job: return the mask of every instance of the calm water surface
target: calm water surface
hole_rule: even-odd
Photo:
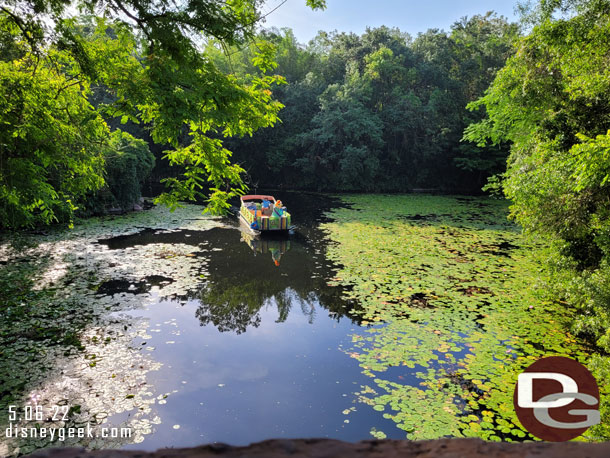
[[[131,449],[153,449],[169,446],[183,447],[216,441],[239,445],[270,438],[327,437],[353,441],[369,438],[371,428],[381,429],[391,438],[404,438],[404,432],[370,407],[356,402],[354,393],[370,381],[346,350],[352,344],[350,335],[361,326],[348,314],[355,305],[342,299],[342,289],[325,284],[334,272],[324,257],[325,243],[323,235],[317,228],[325,208],[332,204],[319,198],[286,193],[279,197],[288,204],[298,226],[288,236],[254,239],[243,233],[235,220],[227,227],[201,231],[160,232],[145,230],[137,234],[101,240],[111,250],[152,243],[184,243],[200,247],[201,276],[193,279],[193,290],[183,297],[169,299],[156,296],[157,302],[145,309],[127,312],[131,316],[147,320],[150,324],[148,339],[140,339],[135,343],[152,350],[149,356],[162,364],[160,370],[149,373],[148,382],[159,392],[172,392],[165,402],[154,406],[162,422],[142,443],[124,446]],[[101,295],[125,290],[128,285],[117,282],[101,286]],[[123,422],[126,418],[124,413],[108,420],[110,424]],[[343,411],[356,407],[348,416]],[[126,312],[114,312],[118,318]],[[172,281],[161,277],[158,282]]]
[[[324,437],[355,441],[373,437],[428,438],[465,435],[521,441],[528,438],[511,419],[513,377],[505,371],[516,362],[552,353],[584,355],[574,338],[565,332],[565,308],[539,301],[528,282],[537,276],[538,263],[529,258],[515,227],[504,221],[505,203],[458,197],[356,196],[338,202],[323,196],[277,193],[292,212],[297,227],[286,236],[254,238],[242,232],[236,217],[222,219],[202,218],[199,206],[187,206],[175,214],[160,206],[149,211],[83,221],[72,230],[29,235],[0,245],[0,280],[18,297],[0,316],[0,411],[0,455],[17,456],[59,445],[152,450],[163,447],[185,447],[214,442],[242,445],[271,438]],[[43,425],[53,428],[68,426],[125,427],[133,430],[130,438],[58,441],[13,437],[3,442],[2,434],[11,422],[7,410],[11,404],[20,408],[70,406],[66,423],[44,419]],[[34,419],[21,415],[15,425],[36,426]],[[324,214],[335,214],[339,223],[324,225]],[[320,227],[326,228],[338,245],[331,245]],[[347,296],[360,298],[368,309],[347,300]],[[344,262],[346,266],[331,265],[328,258]],[[353,207],[344,211],[342,202],[352,202]],[[401,224],[401,218],[419,224]]]

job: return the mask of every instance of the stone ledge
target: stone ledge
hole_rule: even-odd
[[[301,439],[287,440],[275,439],[252,444],[245,447],[238,447],[221,444],[211,444],[193,448],[171,449],[161,449],[155,452],[149,452],[121,450],[105,450],[87,451],[75,448],[56,448],[42,450],[28,456],[35,458],[129,458],[222,457],[238,458],[274,457],[303,457],[326,458],[334,457],[425,458],[441,457],[448,458],[488,458],[492,457],[507,458],[532,458],[536,457],[567,458],[610,458],[610,443],[579,443],[575,442],[559,443],[503,443],[485,442],[479,439],[443,439],[427,441],[389,440],[369,440],[356,443],[351,443],[328,439]]]

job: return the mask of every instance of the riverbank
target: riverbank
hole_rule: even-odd
[[[543,456],[547,458],[571,458],[577,456],[585,456],[589,458],[604,458],[610,455],[610,444],[556,443],[528,443],[518,444],[492,443],[474,439],[445,439],[429,441],[409,441],[403,440],[365,441],[354,443],[325,439],[295,439],[293,440],[270,440],[243,447],[233,447],[223,444],[213,444],[187,449],[166,449],[151,453],[120,451],[96,451],[88,452],[76,449],[66,449],[46,450],[33,454],[31,458],[108,458],[121,457],[130,458],[219,457],[235,458],[240,457],[260,457],[271,458],[288,456],[313,458],[320,457],[376,457],[380,456],[391,458],[460,458],[464,457],[475,458],[521,458],[525,456]]]

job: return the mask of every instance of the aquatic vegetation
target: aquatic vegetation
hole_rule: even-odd
[[[50,229],[45,232],[5,236],[0,242],[0,386],[0,412],[6,413],[9,405],[70,406],[71,412],[66,423],[43,422],[43,426],[54,427],[90,424],[95,428],[114,426],[131,428],[133,437],[109,440],[74,438],[58,444],[50,439],[3,438],[0,442],[0,456],[16,456],[54,445],[112,448],[142,442],[154,432],[167,426],[162,416],[167,415],[165,403],[179,405],[178,397],[185,396],[184,376],[161,387],[154,383],[175,363],[164,358],[154,346],[155,338],[162,334],[160,320],[152,318],[170,303],[197,303],[192,319],[219,331],[238,334],[257,326],[267,307],[277,307],[277,323],[284,323],[292,309],[311,322],[320,310],[337,320],[346,313],[349,304],[341,298],[341,289],[326,287],[329,268],[319,247],[309,245],[311,228],[304,229],[300,240],[289,251],[286,241],[277,243],[288,253],[279,267],[274,264],[271,254],[254,251],[240,240],[241,233],[223,220],[201,215],[201,207],[188,205],[172,213],[162,208],[115,217],[93,218],[78,222],[72,230]],[[203,366],[207,374],[197,374],[199,380],[207,375],[222,381],[232,369],[231,360],[218,367]],[[182,329],[173,329],[175,318],[162,321],[170,327],[165,344],[177,345]],[[7,414],[0,416],[0,435],[4,434],[8,422]],[[197,335],[184,336],[186,342],[197,341]],[[30,422],[23,421],[13,426],[35,426]],[[273,249],[272,242],[266,239],[264,249]],[[218,351],[212,349],[207,356],[212,357]]]
[[[501,200],[405,195],[401,196],[356,195],[343,198],[350,208],[337,208],[327,214],[334,220],[323,225],[333,243],[328,247],[328,257],[342,266],[330,284],[352,286],[348,296],[362,303],[361,318],[368,328],[354,334],[349,355],[359,361],[363,372],[372,379],[359,393],[360,400],[394,421],[412,440],[445,437],[480,437],[487,440],[516,440],[533,439],[520,425],[514,413],[512,398],[517,374],[540,356],[565,355],[589,364],[590,358],[584,347],[567,331],[572,311],[563,304],[547,300],[539,287],[545,279],[536,257],[544,248],[527,244],[517,228],[506,220],[507,204]],[[384,437],[384,432],[371,431],[375,437]],[[598,434],[592,428],[587,434]]]
[[[147,382],[147,374],[161,367],[141,343],[148,339],[149,320],[118,313],[145,307],[155,301],[155,297],[178,297],[197,289],[205,261],[194,256],[200,247],[175,242],[170,248],[161,243],[111,249],[97,240],[137,233],[147,227],[163,233],[178,230],[201,231],[222,225],[218,219],[202,216],[200,207],[189,205],[173,213],[163,208],[116,217],[94,218],[82,221],[71,230],[51,229],[45,234],[6,236],[0,245],[0,385],[0,412],[7,412],[9,406],[39,405],[48,410],[57,405],[69,405],[72,411],[65,422],[42,422],[46,427],[85,425],[131,427],[131,438],[66,439],[61,445],[95,448],[118,447],[126,443],[141,442],[161,420],[154,410],[154,404],[172,393],[158,393]],[[1,456],[24,454],[52,445],[51,438],[27,439],[3,437]],[[8,418],[5,413],[0,418],[0,430],[4,436]],[[23,420],[12,425],[32,427],[36,422]]]
[[[288,245],[276,247],[284,253],[278,267],[267,250],[276,248],[270,239],[254,247],[242,241],[240,232],[220,219],[202,216],[197,206],[187,206],[172,213],[162,208],[116,217],[95,218],[78,223],[74,229],[6,237],[0,244],[0,412],[10,405],[70,405],[71,413],[66,425],[129,426],[134,434],[131,438],[99,441],[75,438],[62,444],[106,449],[155,439],[155,429],[162,434],[175,423],[168,416],[192,402],[192,393],[199,392],[209,413],[223,415],[207,402],[218,395],[207,388],[223,388],[222,412],[235,392],[228,380],[247,381],[254,393],[264,393],[275,382],[273,393],[300,368],[301,380],[276,401],[292,400],[302,385],[316,398],[323,392],[329,396],[323,409],[308,412],[312,419],[323,415],[330,427],[359,439],[369,431],[377,438],[396,437],[403,431],[412,438],[476,436],[491,440],[531,440],[518,424],[512,408],[512,390],[518,370],[540,355],[560,354],[576,357],[590,365],[591,356],[565,329],[572,311],[546,299],[535,287],[543,281],[535,255],[544,249],[526,244],[517,228],[505,220],[506,204],[494,200],[445,197],[348,196],[328,211],[321,233],[314,218],[311,227],[300,227]],[[11,439],[3,441],[0,455],[17,455],[53,445],[50,440]],[[271,351],[268,338],[276,333],[293,337],[295,355]],[[258,362],[242,374],[239,351],[245,341]],[[181,423],[181,433],[202,420],[193,409]],[[231,403],[236,412],[244,405],[258,406],[258,395]],[[336,384],[336,400],[328,392],[328,385],[316,387],[315,377]],[[190,360],[189,345],[202,351],[197,364]],[[322,341],[315,359],[306,349]],[[305,326],[293,335],[296,315]],[[282,365],[274,382],[263,378],[277,369]],[[183,354],[182,369],[174,365],[177,354]],[[0,418],[0,435],[6,427],[6,416]],[[301,359],[284,371],[296,354]],[[206,380],[205,389],[190,381]],[[236,424],[233,413],[223,420]],[[327,405],[339,406],[333,416]],[[316,199],[305,201],[319,209]],[[593,427],[589,434],[604,436]]]

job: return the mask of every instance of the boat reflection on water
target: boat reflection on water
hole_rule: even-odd
[[[217,228],[205,232],[205,247],[204,282],[182,299],[192,301],[197,307],[195,314],[202,326],[212,325],[220,332],[243,334],[249,329],[261,326],[263,317],[271,315],[276,323],[284,323],[290,314],[307,317],[307,322],[312,324],[319,313],[327,315],[337,322],[343,317],[349,317],[350,321],[358,322],[358,315],[353,315],[349,312],[359,305],[345,297],[345,289],[328,285],[328,280],[334,276],[334,268],[325,258],[321,233],[304,226],[297,231],[280,234],[252,234],[240,224],[239,228]]]
[[[241,233],[241,241],[246,243],[251,248],[255,255],[260,254],[265,254],[270,253],[275,266],[279,267],[281,258],[290,248],[290,240],[284,236],[279,238],[275,237],[261,237],[242,230]]]

